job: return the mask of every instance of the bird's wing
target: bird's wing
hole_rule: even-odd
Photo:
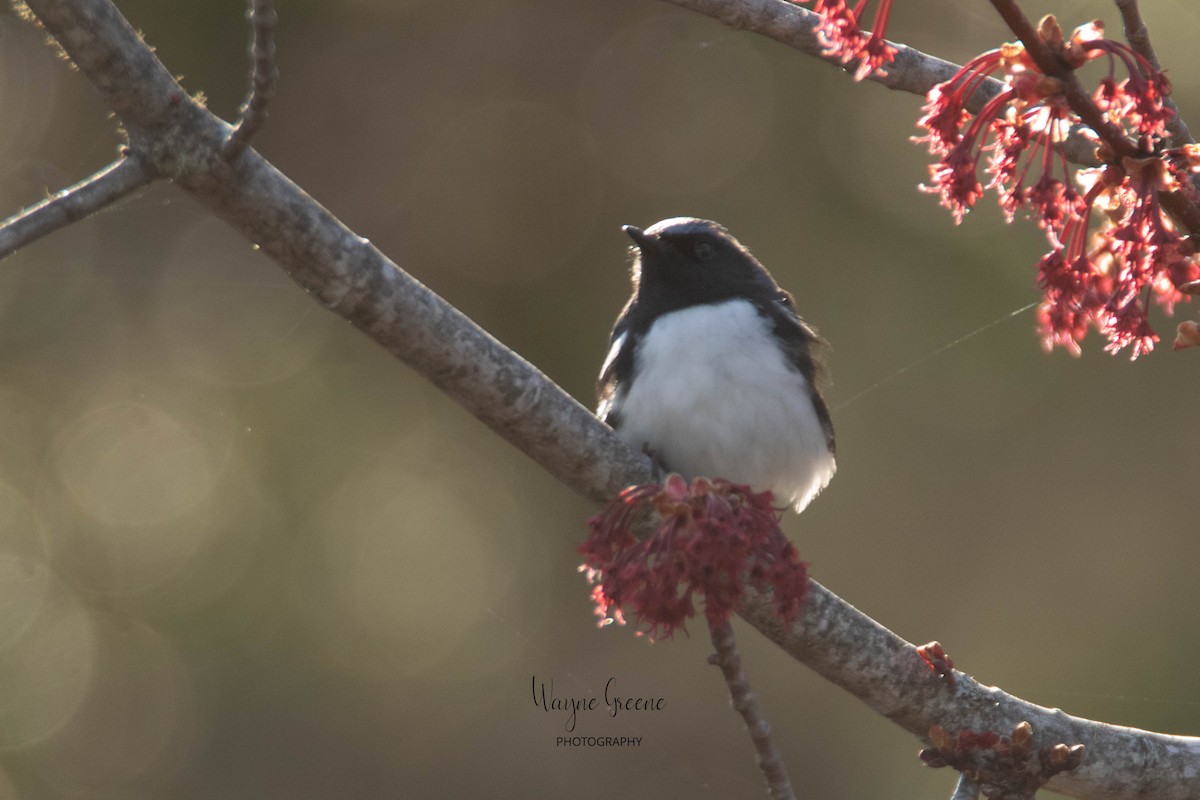
[[[773,301],[759,307],[760,312],[770,317],[774,325],[774,332],[783,341],[788,358],[800,373],[807,377],[814,407],[823,429],[830,452],[835,452],[835,436],[831,417],[822,393],[826,382],[826,369],[821,355],[827,344],[814,329],[797,314],[791,295],[781,289]]]
[[[623,316],[615,326],[610,339],[610,347],[600,373],[596,388],[598,400],[597,416],[615,430],[619,424],[620,399],[618,388],[618,376],[627,377],[632,367],[632,346],[629,341],[628,320]]]

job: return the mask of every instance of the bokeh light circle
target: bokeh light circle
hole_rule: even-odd
[[[162,408],[140,401],[119,401],[94,408],[66,428],[55,445],[58,471],[72,498],[85,513],[106,524],[128,528],[158,524],[177,518],[207,497],[213,488],[214,475],[202,440]]]
[[[225,386],[249,386],[270,383],[290,377],[310,364],[335,322],[281,270],[233,230],[214,220],[205,220],[183,236],[164,266],[154,309],[156,321],[173,363],[184,374],[208,383]]]
[[[179,758],[195,740],[194,700],[191,679],[175,645],[152,627],[135,619],[100,613],[92,616],[96,649],[90,690],[69,723],[33,753],[33,762],[44,781],[64,795],[75,797],[94,797],[99,789],[116,789],[159,771],[170,775]]]
[[[0,482],[0,650],[8,646],[24,633],[39,613],[50,583],[50,574],[47,564],[46,544],[38,516],[25,497],[11,486]]]
[[[322,614],[324,646],[350,669],[372,679],[386,675],[431,676],[439,673],[464,645],[474,628],[489,617],[483,599],[503,595],[503,581],[494,568],[501,558],[493,546],[486,518],[487,509],[463,501],[451,487],[410,473],[384,468],[344,484],[333,499],[324,523],[327,552],[326,576],[331,582],[332,606]]]
[[[88,614],[71,591],[58,581],[52,580],[35,616],[19,637],[0,650],[0,750],[16,750],[38,744],[61,730],[74,716],[90,688],[95,659],[95,634]]]

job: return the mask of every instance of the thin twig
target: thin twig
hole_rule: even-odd
[[[239,119],[222,147],[222,157],[231,162],[244,150],[252,136],[259,130],[266,120],[268,104],[273,97],[278,76],[274,35],[277,18],[273,0],[249,0],[248,16],[251,22],[253,37],[250,50],[251,60],[250,86],[246,100],[241,107]]]
[[[979,787],[972,781],[967,778],[966,775],[960,774],[955,790],[950,799],[951,800],[978,800],[980,793]]]
[[[731,623],[727,620],[714,624],[710,619],[709,624],[710,636],[716,652],[708,657],[709,663],[720,667],[729,691],[733,707],[741,714],[755,749],[758,765],[766,780],[770,797],[774,800],[795,800],[795,795],[782,757],[771,736],[770,727],[759,707],[757,696],[750,685],[742,665]]]
[[[40,238],[81,219],[126,196],[153,180],[155,176],[143,161],[135,155],[127,155],[90,177],[53,195],[0,223],[0,260]]]
[[[1149,31],[1141,16],[1138,0],[1114,0],[1123,18],[1125,36],[1133,50],[1144,58],[1154,70],[1161,72],[1162,68],[1150,39]],[[1166,127],[1169,134],[1169,142],[1171,146],[1178,147],[1196,142],[1173,99],[1168,96],[1165,100],[1165,105],[1174,112]]]

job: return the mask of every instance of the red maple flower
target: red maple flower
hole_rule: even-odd
[[[992,178],[987,187],[996,190],[1006,216],[1011,219],[1019,208],[1029,210],[1052,238],[1072,214],[1079,212],[1077,195],[1067,179],[1066,162],[1056,146],[1064,140],[1074,119],[1060,95],[1061,82],[1038,73],[1021,44],[1008,44],[972,59],[948,81],[935,87],[927,96],[926,113],[917,123],[929,133],[914,140],[928,143],[930,152],[941,159],[930,167],[933,185],[920,188],[942,195],[942,205],[948,207],[959,223],[982,194],[981,187],[968,192],[956,191],[964,186],[979,186],[962,175],[955,184],[944,179],[948,168],[976,173],[986,150],[992,152],[985,170]],[[973,119],[965,109],[967,102],[988,78],[999,72],[1005,74],[1005,88],[993,96]],[[1026,187],[1026,177],[1032,167],[1040,168],[1041,177],[1033,187]]]
[[[813,11],[823,16],[817,31],[825,55],[837,59],[843,64],[858,62],[853,79],[860,81],[872,73],[886,75],[885,67],[894,61],[898,50],[886,41],[885,37],[892,0],[881,0],[876,9],[871,32],[864,32],[861,23],[869,0],[861,0],[852,8],[843,0],[794,0],[799,3],[813,2]]]
[[[1185,298],[1178,288],[1200,276],[1195,249],[1164,210],[1160,196],[1190,185],[1190,174],[1200,170],[1200,153],[1195,146],[1167,149],[1165,129],[1173,113],[1165,100],[1171,89],[1165,76],[1125,44],[1104,38],[1103,24],[1097,21],[1081,26],[1067,39],[1051,16],[1038,25],[1039,37],[1072,70],[1092,60],[1107,59],[1109,69],[1093,96],[1106,121],[1135,142],[1139,157],[1118,159],[1105,147],[1097,148],[1103,167],[1078,171],[1076,187],[1060,145],[1080,122],[1065,99],[1063,80],[1040,72],[1022,44],[1007,44],[972,59],[949,80],[931,89],[919,125],[927,134],[915,140],[926,143],[938,161],[930,167],[931,183],[921,189],[938,194],[958,223],[983,193],[977,173],[983,153],[991,151],[985,171],[1009,222],[1021,209],[1042,228],[1052,249],[1038,262],[1038,284],[1044,293],[1037,324],[1046,347],[1063,346],[1075,354],[1090,327],[1098,330],[1109,340],[1105,349],[1113,353],[1130,346],[1133,358],[1150,351],[1158,339],[1149,322],[1146,304],[1150,295],[1171,314],[1174,304]],[[972,118],[965,106],[992,76],[1002,77],[1004,85]],[[1103,212],[1101,228],[1091,234],[1092,211]],[[1123,67],[1126,77],[1118,83],[1117,66]],[[1084,129],[1098,143],[1096,132]]]
[[[703,595],[705,616],[713,623],[725,622],[743,597],[746,582],[761,590],[772,589],[776,611],[787,621],[798,612],[807,589],[807,567],[778,526],[779,512],[772,504],[771,492],[755,493],[749,487],[722,480],[695,479],[690,485],[681,477],[672,473],[662,487],[653,484],[629,487],[588,522],[591,533],[579,550],[585,559],[580,568],[595,585],[591,593],[601,625],[625,622],[623,611],[631,612],[650,638],[669,637],[695,614],[694,596]],[[647,514],[657,515],[655,529],[648,538],[638,541],[633,528]]]
[[[1165,135],[1165,126],[1174,114],[1165,101],[1170,92],[1170,83],[1163,72],[1152,67],[1147,60],[1126,44],[1104,37],[1104,25],[1099,19],[1077,28],[1067,49],[1069,61],[1081,64],[1088,60],[1106,57],[1108,61],[1108,75],[1102,79],[1093,97],[1098,107],[1107,112],[1109,121],[1138,134],[1162,139]],[[1128,76],[1118,84],[1116,74],[1116,62],[1121,62]]]

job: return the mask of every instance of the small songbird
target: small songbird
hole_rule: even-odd
[[[632,270],[633,293],[616,322],[598,384],[598,415],[635,448],[646,451],[664,467],[688,477],[722,478],[772,492],[801,511],[830,481],[835,471],[835,441],[831,418],[821,392],[823,368],[817,352],[825,343],[796,312],[792,296],[781,288],[751,253],[716,222],[692,218],[671,218],[645,229],[622,227],[636,245]]]

